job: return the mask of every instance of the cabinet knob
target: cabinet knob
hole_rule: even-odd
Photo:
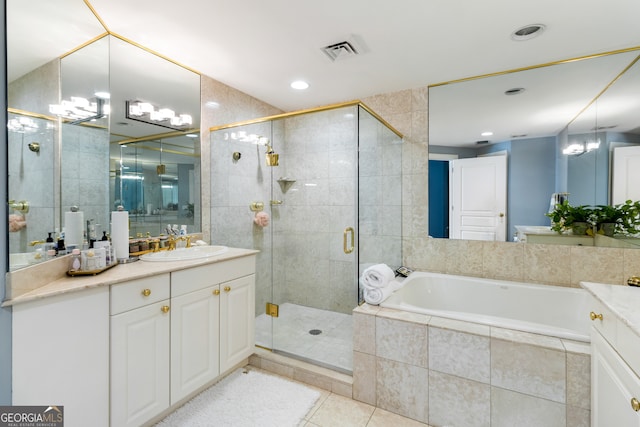
[[[151,290],[149,289],[145,289],[142,291],[142,295],[146,297],[150,296],[151,294]]]
[[[219,289],[215,289],[214,291],[213,289],[213,295],[217,295],[216,296],[220,294],[220,290]]]
[[[603,320],[603,315],[601,314],[596,314],[595,312],[591,311],[590,314],[590,319],[593,321],[597,320],[595,319]]]
[[[633,410],[637,412],[640,411],[640,401],[634,397],[631,400],[631,406]]]
[[[229,286],[225,286],[224,289],[225,292],[229,292],[231,291],[231,287]]]
[[[168,313],[170,311],[170,307],[165,305],[161,307],[161,311],[164,313]]]

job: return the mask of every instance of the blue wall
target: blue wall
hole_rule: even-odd
[[[7,308],[0,308],[0,405],[11,405],[11,310]],[[2,127],[0,147],[0,164],[7,165],[7,114],[6,59],[6,2],[3,0],[0,18],[3,25],[1,44],[3,52],[0,61],[0,78],[3,83],[0,86],[0,98],[2,102],[2,117],[0,121],[0,126]],[[4,272],[8,271],[8,241],[6,237],[8,233],[8,209],[4,203],[0,221],[0,236],[5,236],[4,249],[0,258],[0,301],[5,299],[5,276]],[[0,176],[0,191],[3,201],[8,199],[8,176],[3,172]]]
[[[508,178],[509,185],[508,192],[508,239],[513,241],[514,225],[550,225],[550,219],[544,215],[548,212],[550,199],[555,187],[555,163],[556,137],[551,137],[512,141],[509,161]]]

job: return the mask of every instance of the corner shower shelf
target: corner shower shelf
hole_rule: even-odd
[[[286,177],[282,177],[277,180],[277,181],[281,186],[282,191],[284,192],[288,191],[288,190],[296,181],[295,179],[291,179]]]

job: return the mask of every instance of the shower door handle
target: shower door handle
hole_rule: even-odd
[[[355,231],[353,227],[348,227],[344,229],[343,236],[343,250],[345,254],[349,254],[353,252],[354,250],[355,235]],[[348,236],[349,234],[351,238],[351,243],[350,247],[347,246]]]

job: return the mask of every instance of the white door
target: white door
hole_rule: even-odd
[[[171,306],[171,403],[174,404],[217,377],[219,373],[219,286],[214,286],[173,298]]]
[[[450,238],[456,239],[502,241],[506,241],[506,171],[507,165],[505,156],[489,156],[476,158],[451,160],[449,164],[450,172]]]
[[[634,146],[630,147],[618,147],[614,149],[613,166],[612,205],[623,204],[626,200],[640,200],[640,146]]]
[[[170,316],[168,312],[169,301],[165,300],[144,307],[128,311],[111,317],[111,425],[121,427],[140,426],[170,406],[170,379],[169,375],[170,363],[169,357],[170,337]]]
[[[255,275],[252,274],[220,285],[221,294],[220,309],[220,372],[225,372],[254,353],[255,339]]]

